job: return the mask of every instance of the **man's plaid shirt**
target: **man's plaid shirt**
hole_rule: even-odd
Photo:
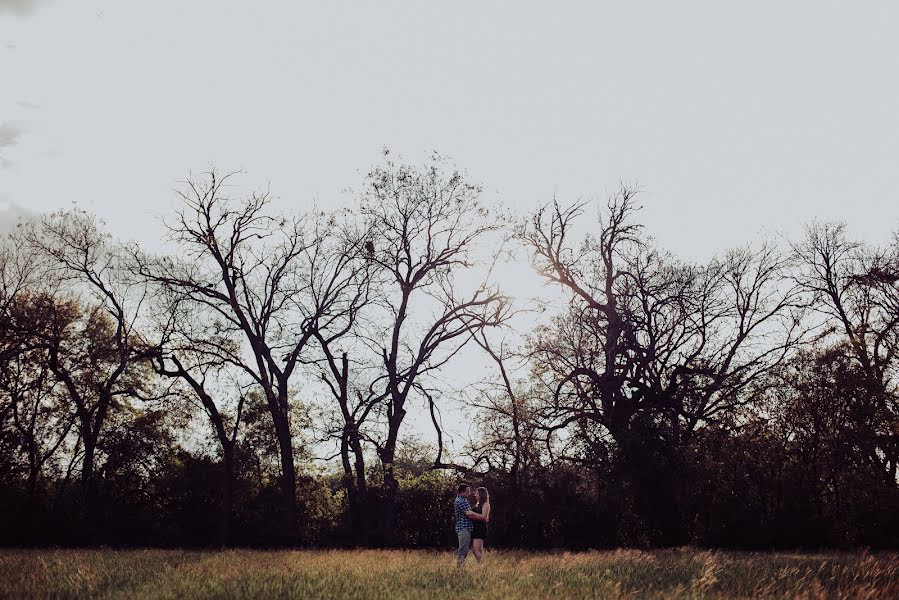
[[[457,495],[454,505],[455,511],[455,529],[457,532],[462,531],[472,531],[474,528],[474,522],[464,513],[472,509],[467,499],[461,496]]]

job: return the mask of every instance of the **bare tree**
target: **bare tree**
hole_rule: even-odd
[[[136,335],[135,326],[144,297],[144,289],[128,278],[128,272],[123,266],[121,249],[104,229],[102,222],[82,210],[73,209],[49,214],[27,223],[17,232],[14,238],[21,248],[39,256],[41,278],[54,278],[61,283],[59,288],[35,298],[45,319],[35,321],[38,336],[49,357],[49,368],[64,386],[76,412],[83,449],[81,480],[85,492],[89,494],[93,483],[96,449],[109,413],[119,397],[137,395],[143,382],[137,363],[141,360],[135,350]],[[73,301],[57,300],[58,293],[67,294]]]
[[[63,444],[69,437],[75,418],[64,398],[59,397],[57,385],[48,367],[46,358],[40,350],[21,352],[4,366],[0,374],[0,387],[10,404],[9,411],[21,441],[22,448],[27,458],[28,471],[26,489],[28,496],[33,498],[47,462],[52,459]]]
[[[0,321],[6,326],[0,327],[0,360],[12,357],[21,350],[22,335],[11,327],[12,308],[23,301],[23,297],[33,293],[35,284],[41,280],[41,258],[38,253],[21,247],[17,239],[9,235],[2,235],[0,239]],[[42,289],[47,289],[46,281],[43,281]]]
[[[515,373],[519,366],[527,363],[527,356],[510,350],[505,340],[493,343],[483,331],[475,339],[478,344],[493,361],[499,374],[499,380],[492,379],[478,386],[476,397],[472,405],[486,413],[480,448],[475,448],[476,452],[492,448],[485,458],[492,469],[498,460],[498,468],[511,476],[513,501],[527,482],[529,470],[539,461],[538,435],[534,425],[533,403],[535,394],[529,381],[516,377]],[[498,454],[498,459],[491,459],[490,454]]]
[[[366,249],[361,268],[351,266],[357,259],[359,248],[371,247],[373,241],[355,234],[347,240],[362,240],[363,244],[349,243],[343,251],[332,253],[333,260],[346,262],[346,266],[337,268],[355,274],[344,281],[343,288],[345,299],[341,325],[330,331],[316,329],[314,333],[322,358],[316,362],[320,369],[320,376],[336,404],[335,416],[338,426],[327,429],[327,438],[337,441],[350,508],[351,528],[355,533],[357,542],[366,543],[369,532],[368,489],[365,470],[364,429],[369,416],[380,401],[380,395],[371,384],[365,385],[365,373],[370,372],[364,364],[351,368],[350,352],[365,359],[364,347],[361,348],[355,335],[358,331],[358,322],[370,300],[371,252]]]
[[[847,238],[844,225],[831,223],[815,223],[807,228],[805,239],[793,247],[801,266],[797,280],[811,296],[812,305],[820,317],[819,340],[832,342],[834,337],[846,339],[851,358],[857,362],[869,384],[871,393],[858,401],[866,404],[864,411],[881,416],[876,421],[880,425],[860,439],[872,464],[876,465],[889,484],[896,485],[899,459],[899,348],[899,237],[889,247],[881,248],[855,242]]]
[[[227,348],[229,354],[237,354],[238,348],[233,336],[216,325],[211,313],[199,305],[185,302],[182,297],[166,287],[154,289],[156,298],[153,325],[148,325],[144,333],[144,352],[158,375],[182,383],[168,390],[168,396],[193,404],[197,403],[207,418],[222,455],[222,491],[219,541],[223,546],[230,542],[235,480],[235,451],[246,395],[246,386],[240,383],[240,371],[220,357],[220,349]]]
[[[488,472],[509,476],[508,508],[506,520],[511,543],[515,545],[522,543],[524,522],[522,507],[525,492],[542,464],[544,457],[542,446],[545,435],[540,429],[537,412],[544,399],[541,395],[542,390],[539,382],[520,375],[521,370],[529,366],[529,355],[511,348],[507,340],[494,341],[483,331],[474,339],[495,365],[496,373],[476,385],[470,405],[478,414],[475,437],[470,443],[472,456],[488,464]]]
[[[746,399],[745,391],[765,380],[765,375],[780,364],[801,337],[799,289],[788,280],[789,261],[772,247],[738,249],[705,265],[688,265],[655,248],[632,218],[636,209],[634,189],[624,188],[610,199],[597,237],[588,236],[579,246],[572,246],[571,229],[585,204],[564,208],[557,204],[539,210],[520,231],[520,237],[533,251],[535,269],[568,292],[569,306],[547,326],[541,327],[531,339],[535,374],[553,389],[552,401],[540,412],[548,432],[562,431],[574,425],[588,446],[600,453],[609,434],[622,452],[636,494],[652,493],[642,500],[644,513],[667,503],[658,496],[665,483],[658,462],[678,461],[678,450],[697,427],[732,415]],[[665,514],[658,522],[673,525],[679,518]]]
[[[448,172],[441,158],[436,157],[424,168],[395,164],[389,160],[369,174],[359,210],[375,234],[368,250],[378,270],[377,307],[380,314],[371,321],[383,324],[373,328],[366,336],[368,345],[382,370],[380,382],[384,428],[374,439],[381,462],[386,492],[381,528],[385,543],[390,544],[398,482],[394,470],[397,444],[411,397],[426,397],[425,381],[427,376],[447,364],[456,353],[482,329],[501,324],[508,315],[508,303],[502,293],[485,280],[476,282],[468,293],[464,291],[462,274],[470,273],[476,262],[472,254],[476,245],[491,233],[499,231],[503,223],[480,201],[481,188],[467,181],[458,171]]]
[[[213,172],[188,181],[180,194],[183,204],[176,220],[167,224],[172,238],[179,246],[179,255],[154,258],[137,256],[137,272],[146,279],[167,288],[184,303],[192,304],[210,312],[221,331],[241,340],[236,348],[226,345],[205,347],[216,359],[243,371],[264,394],[279,445],[285,538],[294,539],[298,531],[296,485],[291,415],[292,382],[314,333],[341,327],[340,315],[344,309],[341,283],[350,275],[341,270],[345,264],[330,262],[331,236],[338,233],[334,215],[319,214],[309,218],[268,214],[269,193],[255,193],[241,200],[233,200],[226,191],[230,175],[220,176]]]

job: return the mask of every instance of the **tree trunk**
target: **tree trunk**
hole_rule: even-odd
[[[82,428],[82,435],[84,446],[84,454],[82,462],[81,484],[84,495],[87,496],[90,489],[93,478],[95,449],[96,441],[89,428],[87,429]]]
[[[510,545],[514,547],[520,547],[522,543],[521,535],[522,531],[522,526],[521,509],[522,503],[521,496],[520,473],[519,460],[516,451],[516,457],[509,474],[510,484],[510,488],[508,512],[507,520],[508,524],[507,528]]]
[[[385,493],[384,502],[382,506],[380,527],[381,531],[381,544],[386,547],[393,547],[395,538],[394,533],[395,507],[398,489],[398,480],[395,478],[393,460],[391,456],[390,462],[385,462],[383,466]]]
[[[100,529],[97,525],[101,508],[97,506],[98,498],[95,492],[94,471],[96,437],[89,429],[83,434],[84,454],[82,461],[82,469],[76,516],[81,530],[79,537],[82,543],[89,544],[97,543]]]
[[[384,446],[379,452],[382,464],[382,468],[385,490],[384,502],[382,506],[381,515],[380,532],[381,544],[386,547],[392,546],[394,542],[394,532],[395,506],[399,484],[394,471],[394,463],[399,429],[405,411],[399,407],[389,418],[387,439]]]
[[[361,454],[361,446],[357,440],[352,444],[355,457],[355,466],[351,463],[349,453],[351,442],[345,438],[341,444],[341,454],[344,470],[344,486],[347,491],[348,498],[350,526],[352,533],[353,542],[358,546],[365,546],[368,542],[369,527],[368,522],[367,489],[364,471],[364,460]]]
[[[357,506],[358,530],[357,539],[366,546],[369,542],[370,529],[369,522],[369,511],[364,457],[361,443],[356,433],[349,441],[355,457],[356,494]]]
[[[655,451],[648,440],[641,439],[640,433],[628,432],[625,443],[621,446],[624,451],[624,474],[631,485],[634,509],[646,525],[648,540],[653,546],[672,546],[685,544],[679,502],[674,489],[673,480],[678,474],[670,472],[676,465],[665,463],[660,451]]]
[[[347,491],[350,514],[350,523],[354,543],[358,546],[367,546],[369,533],[367,487],[364,459],[361,442],[352,426],[347,426],[341,444],[341,457],[344,470],[344,486]],[[354,461],[350,461],[350,450],[352,450]]]
[[[288,544],[298,543],[298,515],[296,493],[296,475],[293,457],[292,440],[288,421],[286,416],[279,413],[272,413],[278,442],[282,474],[281,482],[282,502],[283,543]]]
[[[231,528],[233,508],[234,470],[233,445],[226,442],[223,446],[223,452],[222,475],[223,479],[221,512],[219,538],[221,546],[227,546],[231,540]]]
[[[342,438],[340,449],[341,461],[344,471],[343,484],[347,494],[349,513],[349,522],[352,538],[359,545],[360,533],[359,503],[356,484],[352,466],[349,455],[349,443],[348,441],[349,433],[345,427]]]
[[[38,478],[40,471],[40,465],[38,461],[33,435],[28,444],[28,470],[27,487],[26,489],[30,504],[33,504],[36,492]]]

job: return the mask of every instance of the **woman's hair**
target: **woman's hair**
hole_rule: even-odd
[[[489,493],[486,487],[477,487],[478,505],[482,505],[489,502]]]

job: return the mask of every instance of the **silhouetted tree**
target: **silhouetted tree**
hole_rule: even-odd
[[[284,216],[272,212],[267,192],[234,199],[226,191],[231,179],[210,173],[184,183],[178,215],[168,223],[170,245],[159,256],[117,244],[97,218],[77,209],[37,217],[0,239],[0,514],[6,516],[0,539],[5,544],[269,545],[300,540],[312,545],[441,545],[453,542],[450,505],[459,477],[487,486],[495,503],[490,536],[496,546],[585,548],[679,544],[751,548],[849,546],[895,547],[899,531],[899,236],[881,247],[852,241],[842,225],[813,223],[788,253],[769,242],[736,248],[704,261],[683,261],[658,246],[638,223],[634,191],[626,188],[611,197],[597,224],[582,219],[588,203],[544,206],[509,233],[505,216],[483,204],[480,188],[436,157],[423,167],[385,162],[371,171],[352,209]],[[495,248],[516,240],[531,254],[533,266],[558,295],[514,326],[512,303],[491,283]],[[464,401],[474,434],[457,456],[450,452],[441,414],[453,397]],[[494,368],[487,379],[462,387],[446,379],[447,367],[467,347]],[[433,423],[436,441],[425,441],[407,426],[413,409]],[[334,451],[322,468],[311,456],[326,446]]]
[[[857,363],[868,383],[869,397],[858,400],[868,406],[865,410],[882,415],[876,429],[870,430],[865,443],[868,459],[878,466],[886,482],[891,485],[896,485],[899,459],[899,383],[896,376],[899,365],[899,240],[884,249],[847,240],[844,225],[830,223],[817,223],[809,226],[804,240],[793,247],[801,265],[797,280],[812,295],[811,302],[821,319],[819,340],[845,339],[847,354]]]
[[[243,371],[262,391],[270,413],[279,447],[282,483],[283,532],[288,541],[297,538],[298,521],[291,407],[291,383],[314,332],[328,332],[343,310],[341,282],[345,276],[342,263],[329,263],[328,245],[337,225],[327,214],[312,218],[268,215],[269,194],[253,194],[242,200],[232,200],[224,189],[229,176],[220,177],[213,172],[200,179],[188,181],[181,195],[183,203],[176,220],[168,225],[171,237],[181,248],[180,255],[139,259],[138,274],[177,295],[183,303],[191,303],[214,314],[224,337],[238,336],[243,340],[237,346],[208,344],[202,350]]]
[[[182,383],[167,390],[167,396],[180,401],[197,402],[205,415],[221,452],[221,513],[219,525],[219,542],[223,545],[230,543],[232,518],[234,510],[235,464],[235,449],[248,387],[241,382],[238,369],[226,362],[217,351],[228,347],[233,355],[238,352],[238,344],[230,333],[222,330],[211,312],[196,304],[185,302],[177,291],[162,286],[152,290],[157,299],[153,326],[146,327],[144,352],[158,375]]]
[[[104,229],[103,223],[83,210],[74,209],[45,215],[25,224],[13,238],[25,248],[37,254],[41,261],[42,277],[53,278],[62,283],[60,289],[79,300],[79,304],[59,303],[48,294],[40,298],[42,312],[48,316],[46,321],[39,320],[37,337],[49,356],[49,368],[65,388],[77,415],[83,455],[81,473],[82,486],[90,507],[96,452],[109,412],[115,409],[119,398],[139,395],[145,378],[139,367],[140,357],[135,351],[136,334],[135,326],[144,296],[144,288],[131,280],[123,266],[121,248]]]
[[[584,204],[563,208],[557,204],[539,210],[522,229],[519,237],[532,248],[537,271],[568,292],[570,305],[548,326],[540,327],[533,336],[532,349],[536,375],[556,389],[540,415],[550,433],[574,426],[590,453],[604,455],[607,434],[614,440],[638,510],[663,544],[683,542],[682,517],[677,515],[681,450],[696,428],[734,415],[747,397],[743,394],[785,359],[800,337],[799,291],[787,278],[789,262],[772,247],[735,250],[705,265],[688,265],[655,248],[632,217],[636,209],[633,190],[626,188],[611,198],[597,237],[588,236],[578,249],[571,246],[570,231]]]
[[[27,458],[27,472],[26,493],[34,502],[39,480],[44,471],[45,464],[56,456],[57,452],[69,438],[76,417],[50,370],[46,351],[39,348],[22,351],[0,365],[0,393],[2,397],[2,411],[10,415],[22,450]]]
[[[373,437],[382,466],[385,489],[381,527],[384,543],[391,544],[398,484],[394,471],[396,448],[411,397],[427,393],[424,383],[428,374],[442,367],[481,329],[501,324],[508,314],[508,304],[504,296],[487,281],[476,282],[468,292],[464,291],[461,274],[471,272],[476,263],[472,255],[475,245],[503,225],[480,200],[481,189],[456,171],[448,172],[440,158],[436,157],[424,168],[395,164],[389,160],[369,174],[359,210],[375,236],[371,258],[377,269],[377,292],[372,295],[379,314],[371,319],[375,324],[366,335],[366,342],[382,370],[381,378],[377,383],[383,402],[384,429]]]

